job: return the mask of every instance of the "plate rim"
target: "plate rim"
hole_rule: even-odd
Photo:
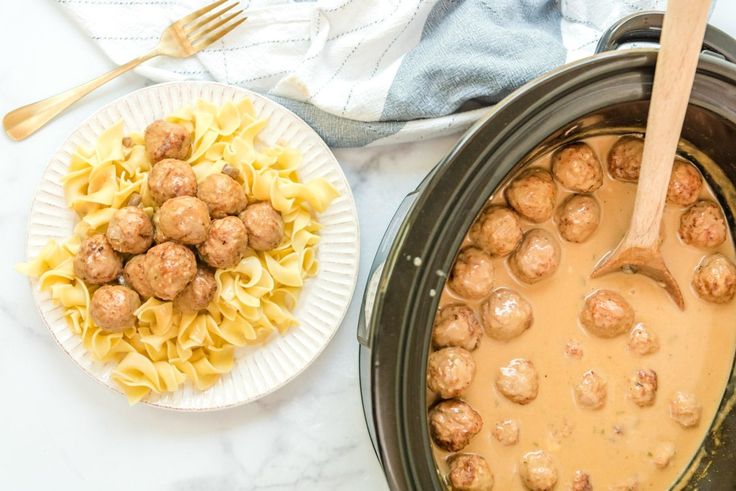
[[[33,216],[46,175],[54,161],[55,156],[63,152],[66,145],[79,130],[88,125],[103,112],[142,92],[159,90],[171,86],[187,86],[218,87],[239,92],[244,96],[261,100],[267,105],[271,105],[286,112],[291,118],[314,136],[317,142],[327,154],[344,183],[351,216],[354,221],[356,238],[355,245],[355,259],[351,273],[350,285],[348,289],[348,300],[337,316],[336,325],[319,345],[308,361],[284,379],[265,390],[245,399],[231,403],[214,406],[188,408],[150,400],[146,397],[140,400],[138,404],[168,411],[183,413],[204,413],[224,410],[252,403],[269,395],[286,386],[304,372],[320,357],[339,331],[355,298],[355,292],[360,269],[361,245],[360,225],[356,202],[349,182],[337,158],[321,136],[304,120],[289,109],[266,96],[245,88],[220,82],[193,80],[180,80],[153,84],[133,90],[99,107],[75,126],[50,155],[35,189],[26,221],[25,248],[26,261],[30,259],[31,228]],[[112,383],[108,383],[81,364],[66,348],[54,332],[41,308],[41,304],[43,292],[37,287],[37,280],[29,277],[27,280],[31,289],[36,311],[55,343],[72,363],[95,381],[112,393],[125,398],[125,394]],[[96,365],[103,362],[92,360]],[[283,335],[279,334],[268,342]]]

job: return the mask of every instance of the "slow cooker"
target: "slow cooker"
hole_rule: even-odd
[[[361,389],[365,415],[371,438],[391,489],[401,490],[445,488],[434,462],[428,429],[425,373],[434,316],[444,282],[464,235],[492,192],[519,166],[572,140],[603,133],[644,132],[657,54],[656,47],[615,50],[624,43],[657,42],[664,16],[660,13],[640,13],[621,20],[604,34],[593,56],[561,67],[524,85],[495,106],[483,119],[476,123],[401,205],[386,232],[373,263],[364,295],[359,328]],[[736,56],[736,41],[714,27],[708,27],[682,134],[680,150],[698,164],[723,205],[733,234],[736,208]],[[736,376],[733,370],[717,417],[699,453],[674,487],[707,490],[731,490],[736,484],[736,412],[732,411]]]

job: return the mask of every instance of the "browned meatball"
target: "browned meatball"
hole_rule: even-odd
[[[520,218],[515,211],[503,206],[488,206],[479,216],[469,231],[469,237],[476,245],[489,255],[499,257],[508,255],[515,249],[521,240],[523,235]]]
[[[671,417],[680,425],[685,428],[693,427],[698,425],[702,414],[702,407],[698,402],[696,398],[693,394],[677,391],[671,400],[669,406]]]
[[[430,433],[435,443],[442,449],[453,452],[462,450],[481,429],[483,424],[481,416],[466,402],[456,399],[451,399],[439,403],[429,410],[429,417]]]
[[[225,174],[220,173],[207,176],[199,185],[197,197],[206,203],[209,208],[209,212],[212,218],[222,218],[229,215],[236,215],[245,209],[248,203],[244,188],[236,181],[231,177]]]
[[[657,335],[643,324],[638,322],[629,332],[628,346],[630,350],[637,354],[642,356],[654,353],[659,350],[659,340]]]
[[[641,407],[650,406],[654,404],[658,385],[657,380],[657,375],[655,371],[650,369],[641,369],[636,371],[630,380],[628,391],[630,399],[637,405]]]
[[[167,158],[185,160],[189,155],[191,148],[191,134],[184,126],[162,120],[157,120],[152,123],[146,128],[144,136],[146,152],[149,159],[153,164]]]
[[[581,322],[588,331],[597,336],[605,338],[615,337],[627,331],[632,327],[634,320],[634,311],[625,299],[618,293],[608,290],[598,290],[586,298],[583,310],[580,315]]]
[[[463,304],[451,304],[441,308],[436,318],[432,334],[432,344],[435,349],[446,347],[460,347],[470,351],[475,350],[480,342],[482,332],[480,324],[473,310]]]
[[[607,396],[607,384],[599,375],[591,369],[583,374],[581,381],[575,386],[574,390],[576,399],[579,405],[588,409],[600,409],[605,403]]]
[[[462,348],[450,347],[433,352],[429,355],[427,373],[427,387],[441,398],[448,399],[459,396],[472,382],[475,375],[476,365],[471,353]]]
[[[552,157],[552,172],[555,179],[563,186],[575,192],[582,193],[590,193],[601,187],[603,182],[603,173],[600,161],[591,147],[584,142],[577,142],[565,146],[555,152]]]
[[[174,308],[184,313],[195,313],[205,309],[215,297],[217,289],[217,285],[215,277],[212,271],[207,268],[199,267],[195,276],[192,280],[175,298],[173,303]]]
[[[565,240],[575,243],[581,243],[586,241],[596,230],[600,222],[601,213],[599,204],[595,198],[588,195],[574,194],[567,197],[560,205],[557,209],[555,216],[555,220],[561,235]]]
[[[486,333],[491,337],[497,340],[507,341],[520,335],[532,325],[533,319],[533,311],[530,303],[516,291],[506,288],[500,288],[493,291],[490,297],[481,307],[481,315]]]
[[[492,431],[492,435],[502,444],[506,446],[510,446],[516,444],[519,439],[519,425],[517,421],[512,419],[497,422]]]
[[[84,239],[81,244],[79,251],[76,255],[73,263],[75,275],[84,281],[89,284],[102,284],[110,282],[116,279],[122,273],[122,258],[118,253],[114,251],[104,234],[97,234]]]
[[[126,284],[135,290],[142,298],[146,299],[154,296],[154,292],[148,282],[145,272],[145,254],[140,254],[130,259],[126,264],[123,271],[123,274]]]
[[[230,216],[212,222],[207,240],[197,246],[200,255],[207,264],[215,268],[228,268],[233,267],[238,264],[245,255],[248,245],[248,235],[244,224],[239,218]]]
[[[509,258],[509,264],[516,277],[523,282],[532,284],[552,276],[558,268],[560,260],[560,247],[556,239],[548,231],[541,229],[533,229],[526,233],[519,247]]]
[[[720,208],[716,203],[706,200],[702,200],[697,202],[691,207],[681,216],[679,230],[679,234],[683,241],[687,244],[702,248],[710,248],[718,246],[726,240],[727,232],[724,216]]]
[[[585,472],[580,470],[576,470],[571,484],[571,491],[593,491],[593,488],[589,474]]]
[[[539,168],[531,168],[524,171],[510,183],[505,192],[506,198],[510,206],[523,217],[535,223],[541,223],[551,218],[555,208],[557,192],[556,186],[550,173],[546,170]]]
[[[652,461],[658,468],[662,469],[668,466],[675,454],[675,444],[669,441],[663,441],[665,442],[660,442],[656,445],[651,453],[652,457]]]
[[[523,359],[513,359],[505,366],[500,367],[495,382],[496,387],[501,394],[511,401],[522,405],[527,404],[536,398],[538,391],[538,376],[535,367],[529,360]]]
[[[700,173],[694,165],[684,160],[676,159],[674,163],[667,193],[667,202],[673,204],[680,206],[689,206],[693,204],[698,200],[702,187],[702,179]]]
[[[736,266],[726,257],[721,254],[714,254],[704,258],[695,271],[692,282],[693,287],[699,296],[703,299],[709,302],[722,304],[730,302],[736,293]]]
[[[153,226],[151,220],[145,212],[137,207],[129,206],[118,210],[112,215],[106,232],[106,236],[113,249],[121,253],[134,254],[139,254],[145,252],[150,246],[153,240]]]
[[[608,488],[609,491],[639,491],[640,487],[640,483],[637,477],[629,477],[623,481],[616,484]]]
[[[542,450],[525,453],[520,461],[519,474],[524,485],[528,490],[535,491],[547,491],[553,489],[558,479],[558,472],[551,457]]]
[[[273,208],[269,202],[260,202],[249,205],[239,216],[245,225],[248,233],[250,247],[258,251],[266,251],[274,249],[280,244],[284,236],[284,222],[280,213]]]
[[[188,247],[172,242],[165,242],[153,247],[147,252],[144,267],[147,280],[155,296],[163,300],[173,300],[196,275],[197,267],[195,255]]]
[[[644,144],[644,139],[634,136],[623,136],[616,141],[609,152],[608,157],[608,168],[609,172],[614,179],[629,182],[636,182],[639,177]]]
[[[492,259],[485,253],[479,249],[472,247],[467,247],[460,252],[450,275],[448,282],[450,289],[460,296],[470,299],[479,299],[489,295],[493,287],[493,282],[494,272]]]
[[[148,185],[151,196],[157,205],[161,205],[169,199],[182,196],[196,196],[197,192],[197,186],[196,177],[190,164],[177,159],[166,159],[161,161],[153,167],[148,176]]]
[[[197,198],[189,196],[183,196],[170,199],[164,203],[158,211],[155,220],[157,229],[166,239],[190,245],[200,244],[207,239],[210,226],[210,220],[207,205]]]
[[[96,290],[93,295],[90,303],[89,310],[90,315],[93,321],[100,329],[111,332],[118,332],[135,325],[136,318],[135,311],[140,307],[141,303],[137,293],[129,288],[117,285],[105,285]]]
[[[494,479],[493,474],[487,462],[483,457],[473,454],[455,454],[450,456],[447,460],[449,468],[448,481],[453,491],[491,491],[494,484]]]

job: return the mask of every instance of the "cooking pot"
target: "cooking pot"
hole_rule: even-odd
[[[374,446],[391,489],[443,489],[445,485],[435,466],[428,429],[425,373],[434,316],[445,279],[467,230],[493,191],[523,164],[568,142],[597,134],[644,132],[657,54],[656,47],[615,50],[622,43],[657,41],[664,16],[660,13],[641,13],[626,18],[610,28],[602,38],[594,56],[563,66],[524,85],[495,106],[485,118],[476,123],[412,194],[405,198],[391,223],[377,252],[366,288],[359,327],[361,388],[365,415]],[[680,152],[699,166],[723,205],[733,235],[736,206],[736,41],[714,27],[708,27],[682,134]],[[711,490],[733,489],[736,478],[736,412],[732,411],[736,376],[733,371],[716,419],[698,454],[679,478],[676,488]]]

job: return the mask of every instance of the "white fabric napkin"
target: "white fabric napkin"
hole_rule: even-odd
[[[601,32],[621,17],[636,10],[663,10],[666,0],[524,0],[327,0],[305,1],[281,0],[240,0],[241,5],[247,12],[248,22],[194,58],[178,60],[160,58],[139,68],[139,73],[155,81],[211,79],[257,91],[283,103],[310,123],[332,146],[357,146],[423,139],[465,129],[491,106],[524,82],[560,64],[592,53]],[[116,63],[123,63],[153,48],[162,30],[171,22],[208,3],[204,0],[55,0]]]

